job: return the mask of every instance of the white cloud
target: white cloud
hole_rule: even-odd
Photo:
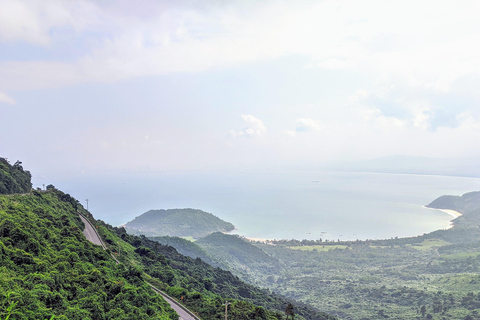
[[[413,121],[413,125],[416,127],[424,129],[428,129],[431,127],[429,121],[431,117],[431,112],[427,111],[429,110],[426,110],[418,112],[414,115]]]
[[[98,7],[93,3],[86,1],[57,1],[53,0],[35,1],[11,0],[6,0],[2,2],[2,10],[0,10],[0,40],[8,42],[17,42],[21,41],[38,45],[46,45],[51,44],[52,38],[52,34],[57,34],[61,37],[65,32],[80,31],[93,23],[98,16]],[[61,30],[59,29],[64,28],[59,32],[52,32]]]
[[[82,43],[82,58],[75,57],[68,65],[59,67],[57,61],[28,61],[28,67],[8,74],[0,84],[5,89],[27,89],[31,87],[46,87],[92,81],[113,81],[133,77],[181,72],[195,72],[290,56],[305,56],[312,60],[311,65],[332,70],[343,69],[353,70],[364,69],[381,76],[395,74],[408,80],[412,85],[444,91],[449,90],[452,82],[463,75],[480,73],[479,35],[476,31],[478,4],[471,2],[458,5],[433,1],[405,1],[400,4],[376,0],[358,1],[353,0],[312,2],[307,1],[247,3],[237,2],[222,4],[216,2],[203,6],[149,2],[139,7],[120,2],[111,5],[92,1],[15,1],[3,1],[0,13],[0,38],[4,41],[22,41],[43,45],[65,40],[65,34]],[[1,75],[18,65],[4,61],[0,66]],[[38,66],[52,66],[47,80],[43,75]],[[68,69],[68,75],[63,74],[64,69]]]
[[[0,93],[0,103],[7,103],[12,105],[16,104],[16,101],[5,93],[1,92]]]
[[[260,136],[264,134],[267,130],[265,126],[261,120],[251,115],[242,115],[241,117],[245,124],[245,128],[243,130],[239,131],[235,131],[231,130],[230,133],[233,137],[242,137],[240,136],[251,137]]]
[[[381,111],[377,109],[366,109],[362,111],[362,113],[364,122],[370,126],[375,130],[388,131],[394,130],[394,131],[399,129],[405,127],[406,121],[400,119],[395,117],[391,117],[383,115]]]
[[[296,120],[296,124],[297,124],[296,128],[296,132],[316,131],[317,131],[321,130],[321,126],[315,121],[311,119],[307,118],[301,118]]]
[[[284,135],[293,137],[294,135],[295,137],[296,133],[294,130],[287,130],[283,132]]]

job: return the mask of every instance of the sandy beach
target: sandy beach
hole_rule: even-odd
[[[250,241],[257,242],[261,242],[266,244],[267,243],[273,240],[271,239],[259,238],[245,237],[243,236],[241,237]]]
[[[448,209],[441,209],[431,208],[424,206],[423,207],[427,209],[438,210],[443,212],[451,216],[453,219],[449,221],[449,222],[445,230],[451,229],[454,225],[453,220],[463,215],[459,212],[454,210]]]

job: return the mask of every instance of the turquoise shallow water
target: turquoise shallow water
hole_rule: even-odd
[[[88,198],[90,211],[98,218],[114,225],[120,225],[151,209],[186,208],[196,208],[210,212],[223,219],[232,222],[237,228],[236,233],[247,237],[277,239],[317,239],[342,240],[371,239],[412,236],[446,228],[451,217],[442,212],[421,207],[441,195],[452,194],[458,195],[480,189],[480,178],[393,174],[333,172],[256,172],[226,173],[188,173],[177,173],[85,175],[66,181],[58,181],[56,186],[80,200]]]

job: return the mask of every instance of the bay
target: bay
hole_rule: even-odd
[[[89,208],[95,217],[116,226],[121,225],[150,209],[195,208],[210,212],[224,220],[231,222],[237,227],[234,233],[251,238],[278,239],[312,239],[345,240],[384,239],[419,235],[447,227],[451,217],[440,211],[422,207],[441,195],[448,194],[458,195],[480,189],[480,178],[402,174],[340,172],[294,172],[189,172],[151,173],[147,172],[85,175],[57,181],[56,186],[80,200],[85,207],[85,199],[89,199]]]

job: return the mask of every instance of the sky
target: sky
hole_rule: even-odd
[[[35,176],[44,178],[102,172],[207,171],[314,167],[323,163],[362,160],[397,155],[440,158],[480,158],[480,26],[478,1],[386,1],[364,0],[314,1],[306,0],[284,1],[104,1],[0,0],[0,155],[13,162],[20,159]]]

